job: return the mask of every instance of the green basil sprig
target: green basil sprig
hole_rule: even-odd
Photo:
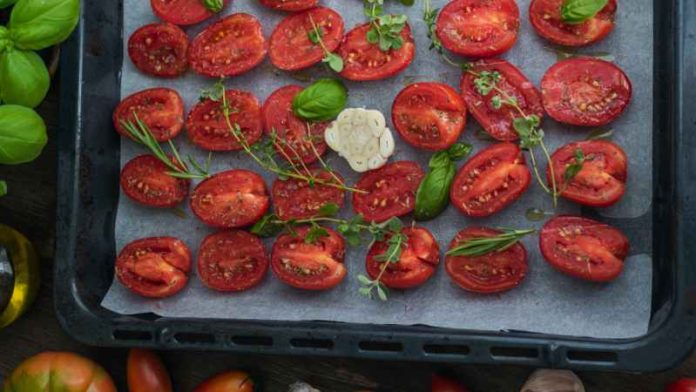
[[[325,121],[333,119],[345,108],[347,101],[347,90],[343,83],[336,79],[327,79],[318,80],[295,96],[292,103],[293,112],[299,117],[308,121]]]
[[[12,48],[5,51],[0,57],[0,98],[5,102],[30,107],[36,107],[43,101],[50,87],[50,78],[48,70],[44,62],[38,54],[32,51],[25,51]]]
[[[221,12],[224,7],[224,3],[223,0],[201,0],[201,1],[205,8],[214,13],[218,13]]]
[[[471,152],[473,148],[470,144],[458,143],[450,147],[448,150],[435,153],[431,158],[429,162],[430,171],[422,181],[417,190],[414,215],[415,219],[419,221],[431,220],[440,215],[448,205],[450,188],[456,175],[456,162],[468,156]]]
[[[565,0],[561,9],[561,17],[564,22],[570,24],[577,24],[582,23],[592,18],[606,6],[609,0]]]
[[[0,105],[0,164],[18,164],[31,161],[38,157],[43,149],[47,142],[46,126],[41,117],[33,110],[29,108],[17,105]]]

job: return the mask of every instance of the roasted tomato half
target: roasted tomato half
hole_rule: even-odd
[[[561,10],[565,0],[533,0],[530,5],[529,14],[530,22],[539,35],[555,44],[575,47],[589,45],[599,41],[606,37],[614,29],[614,20],[617,9],[617,0],[609,0],[606,6],[598,13],[587,21],[576,24],[565,23],[561,16]]]
[[[670,384],[666,387],[665,392],[696,392],[696,379],[691,378],[684,378],[674,382]]]
[[[366,221],[382,222],[394,217],[402,216],[411,213],[415,207],[415,194],[425,174],[418,164],[412,161],[400,161],[385,165],[381,168],[367,172],[360,178],[355,187],[367,193],[353,192],[353,207],[356,213],[362,215]]]
[[[293,12],[306,10],[314,7],[319,4],[319,0],[258,0],[262,5],[268,8],[284,11],[288,11]]]
[[[151,24],[141,27],[132,34],[128,42],[128,54],[134,65],[141,71],[152,76],[165,77],[176,77],[186,72],[187,68],[187,55],[189,48],[189,43],[187,34],[177,26],[169,23]]]
[[[173,207],[182,202],[188,194],[190,181],[185,179],[176,178],[168,174],[171,170],[170,168],[153,155],[141,155],[128,162],[123,168],[120,175],[120,185],[125,195],[137,202],[147,206],[164,208]],[[172,157],[172,162],[176,161]]]
[[[199,23],[209,18],[213,17],[215,13],[209,10],[204,6],[204,2],[200,0],[152,0],[150,1],[153,12],[158,18],[177,25],[190,25]],[[223,0],[223,7],[227,6],[231,0]]]
[[[113,121],[115,128],[119,134],[131,138],[130,134],[125,128],[124,124],[129,122],[136,126],[136,118],[145,124],[158,142],[170,140],[177,136],[183,128],[184,122],[184,102],[180,95],[174,90],[167,88],[152,88],[135,93],[122,100],[113,112]]]
[[[214,233],[206,237],[199,248],[197,261],[198,275],[203,283],[209,288],[219,291],[243,291],[258,285],[264,278],[268,269],[269,261],[262,243],[260,239],[254,235],[246,232],[237,230]]]
[[[318,215],[320,209],[327,204],[334,204],[340,207],[344,205],[344,191],[336,187],[329,185],[317,183],[310,185],[305,181],[291,178],[285,180],[277,179],[274,183],[272,189],[272,195],[275,214],[282,220],[304,219],[314,217]],[[312,173],[314,177],[329,184],[339,184],[343,183],[343,179],[339,174],[320,169],[313,169]]]

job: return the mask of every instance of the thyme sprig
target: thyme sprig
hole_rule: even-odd
[[[447,256],[460,256],[473,257],[486,255],[495,252],[501,252],[513,246],[526,236],[536,232],[535,229],[518,230],[514,229],[503,229],[502,233],[495,236],[485,237],[478,237],[469,239],[461,243],[446,253]]]
[[[344,63],[342,57],[335,53],[329,51],[325,44],[323,40],[323,32],[317,25],[310,14],[308,14],[310,22],[312,26],[312,30],[308,32],[308,37],[311,42],[316,45],[317,43],[321,47],[325,54],[322,61],[328,65],[331,70],[338,73],[342,72],[344,67]]]
[[[362,274],[358,275],[358,280],[361,284],[361,288],[358,290],[359,294],[368,298],[374,299],[374,292],[381,301],[387,301],[389,291],[387,287],[381,280],[389,266],[399,262],[401,258],[402,250],[408,241],[408,237],[402,232],[403,224],[399,219],[394,219],[387,222],[386,230],[379,234],[382,236],[377,241],[386,241],[388,246],[385,252],[374,257],[375,260],[381,263],[380,271],[376,278],[372,279],[367,276]]]

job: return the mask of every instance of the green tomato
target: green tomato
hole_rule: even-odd
[[[16,3],[19,0],[0,0],[0,9],[2,8],[6,8]]]
[[[41,103],[45,97],[50,87],[50,75],[44,62],[37,53],[30,51],[25,51],[14,49],[8,49],[0,54],[0,97],[4,103],[20,105],[30,107],[35,107]]]
[[[40,50],[64,41],[71,33],[79,21],[80,9],[80,0],[18,0],[10,15],[9,27],[13,41],[18,48],[28,50]]]
[[[0,108],[0,164],[18,164],[32,161],[40,155],[47,142],[47,136],[45,123],[39,115],[33,110],[29,108],[17,105],[2,105]]]

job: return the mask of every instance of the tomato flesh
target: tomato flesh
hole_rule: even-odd
[[[136,118],[145,124],[158,142],[170,140],[177,136],[183,128],[184,102],[180,95],[174,90],[167,88],[153,88],[138,92],[127,97],[121,101],[114,111],[113,116],[114,127],[120,135],[132,138],[122,123],[132,122],[136,126]]]
[[[328,237],[321,237],[313,243],[307,243],[305,239],[311,228],[305,226],[297,229],[295,234],[286,234],[279,236],[273,247],[271,264],[273,272],[283,282],[294,287],[307,290],[326,290],[336,287],[345,278],[347,271],[343,261],[345,250],[345,244],[343,238],[330,228],[323,228],[328,232]]]
[[[254,235],[243,231],[228,231],[210,234],[204,239],[199,249],[197,263],[198,275],[203,283],[211,289],[224,292],[231,291],[242,291],[247,290],[259,284],[265,276],[268,269],[269,261],[260,239]]]
[[[539,35],[555,44],[576,47],[593,44],[605,38],[614,28],[614,20],[617,9],[617,0],[610,0],[600,12],[588,20],[578,24],[569,24],[562,21],[561,10],[565,0],[533,0],[530,5],[529,14],[530,22]]]
[[[385,165],[381,168],[367,172],[358,181],[355,187],[367,193],[353,192],[353,207],[356,213],[362,215],[366,221],[382,222],[394,217],[402,216],[411,213],[415,207],[415,194],[425,174],[418,164],[412,161],[400,161]]]
[[[242,74],[252,69],[262,62],[267,52],[267,44],[264,37],[261,23],[256,17],[245,13],[236,13],[221,19],[204,30],[193,39],[189,53],[189,62],[192,69],[202,75],[212,77],[229,77]]]
[[[238,228],[250,225],[259,220],[268,210],[270,201],[263,178],[252,171],[237,169],[219,173],[201,182],[194,190],[190,202],[193,213],[207,225],[219,228]]]
[[[450,191],[450,197],[452,204],[464,214],[470,217],[485,217],[495,214],[516,201],[529,186],[531,181],[531,175],[521,151],[517,145],[510,143],[497,143],[483,150],[469,160],[460,170],[456,176]]]
[[[324,206],[328,204],[334,204],[340,207],[344,204],[344,191],[333,186],[316,183],[311,186],[305,181],[291,178],[284,180],[278,179],[273,183],[272,194],[275,214],[282,220],[305,219],[318,216],[319,210]],[[325,170],[316,169],[311,171],[315,178],[334,184],[338,184],[343,183],[343,179],[336,173],[332,174]]]
[[[445,48],[457,54],[469,57],[481,58],[497,56],[509,50],[516,42],[520,24],[520,14],[518,6],[514,0],[455,0],[448,3],[442,10],[439,15],[436,26],[436,33]]]
[[[306,10],[314,7],[319,4],[319,0],[260,0],[260,3],[264,6],[268,8],[284,11],[288,11],[293,12]]]
[[[242,149],[242,145],[236,136],[231,132],[230,125],[238,125],[247,144],[252,145],[262,137],[263,129],[260,104],[255,96],[249,92],[238,90],[225,90],[227,104],[230,108],[229,125],[224,116],[221,102],[205,99],[194,106],[190,112],[186,122],[187,134],[192,142],[205,150],[216,151],[234,151]]]
[[[626,74],[617,66],[612,63],[599,59],[587,57],[580,57],[561,61],[552,66],[542,78],[541,87],[544,108],[549,115],[557,121],[562,123],[580,126],[601,126],[606,125],[617,119],[625,110],[630,102],[632,94],[632,85]]]
[[[146,206],[164,208],[173,207],[182,202],[188,194],[190,181],[173,177],[167,173],[172,170],[153,155],[141,155],[131,160],[123,167],[120,177],[120,184],[124,194],[133,200]]]
[[[416,83],[408,86],[397,95],[392,108],[392,121],[397,131],[406,142],[415,147],[433,151],[443,150],[448,148],[455,143],[463,131],[466,124],[466,106],[460,95],[453,89],[447,85],[440,83]]]
[[[158,18],[177,25],[190,25],[199,23],[216,15],[204,6],[202,0],[150,0],[152,11]],[[227,6],[231,0],[223,0],[223,7]]]
[[[623,270],[624,262],[629,250],[629,243],[626,237],[617,229],[605,224],[586,218],[574,216],[559,216],[548,221],[543,228],[540,235],[540,247],[543,255],[547,262],[560,271],[571,276],[586,280],[600,282],[608,282],[617,278]]]
[[[134,241],[125,246],[117,257],[115,270],[117,278],[122,284],[133,292],[142,296],[152,298],[162,298],[171,296],[182,290],[188,281],[188,275],[191,265],[191,254],[189,248],[181,241],[172,237],[153,237]]]
[[[408,237],[408,241],[404,244],[399,261],[395,263],[388,263],[385,271],[379,280],[388,287],[399,289],[407,289],[419,286],[426,282],[435,272],[440,260],[440,252],[439,247],[433,235],[426,229],[422,227],[409,227],[402,230],[402,233]],[[380,274],[385,262],[379,260],[379,256],[386,254],[389,248],[388,237],[384,240],[375,242],[368,251],[366,262],[366,271],[373,279],[377,279]]]
[[[445,262],[446,270],[455,283],[465,290],[478,293],[487,294],[498,293],[508,291],[520,285],[528,273],[527,253],[525,247],[519,242],[502,251],[493,252],[480,256],[447,256]],[[468,228],[459,232],[450,245],[450,250],[474,238],[483,238],[495,236],[502,233],[498,230],[483,228]]]
[[[176,77],[186,72],[188,66],[186,61],[189,48],[189,43],[187,34],[177,26],[169,23],[151,24],[141,27],[132,34],[128,42],[128,53],[132,62],[140,71],[153,76],[169,78]]]

